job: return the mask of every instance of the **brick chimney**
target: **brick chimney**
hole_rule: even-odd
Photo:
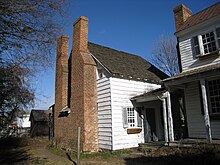
[[[174,12],[175,19],[176,31],[179,31],[180,28],[187,19],[192,15],[192,11],[188,8],[182,4],[174,8],[173,12]]]
[[[88,18],[84,16],[80,16],[80,17],[77,21],[76,20],[74,24],[73,41],[73,50],[76,51],[85,52],[89,52],[88,49]]]
[[[67,36],[62,35],[58,40],[57,43],[57,48],[56,67],[56,71],[55,90],[55,109],[54,113],[55,119],[54,117],[55,123],[55,135],[58,137],[60,137],[60,130],[56,129],[59,128],[59,119],[57,118],[59,115],[59,111],[66,106],[67,106],[68,88],[68,51],[69,37]]]
[[[98,151],[98,135],[97,102],[96,75],[96,64],[88,50],[88,17],[81,16],[74,24],[73,40],[72,59],[71,63],[72,67],[71,72],[71,110],[73,114],[72,122],[73,130],[73,136],[72,134],[74,146],[76,146],[77,142],[77,127],[81,127],[81,149],[86,152]]]

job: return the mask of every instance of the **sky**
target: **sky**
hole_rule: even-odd
[[[175,25],[173,12],[173,8],[181,4],[183,4],[192,10],[193,14],[194,14],[218,2],[218,0],[145,0],[69,0],[70,2],[68,12],[68,16],[64,18],[67,23],[65,26],[64,34],[70,36],[70,41],[69,52],[71,48],[73,27],[73,23],[81,16],[85,16],[89,18],[89,41],[112,48],[141,56],[147,60],[150,61],[155,44],[156,44],[162,35],[174,35],[175,31]],[[54,104],[55,88],[55,60],[54,62],[54,66],[46,71],[40,73],[33,85],[36,90],[36,97],[34,109],[47,109],[50,105]],[[54,52],[54,58],[56,55]]]

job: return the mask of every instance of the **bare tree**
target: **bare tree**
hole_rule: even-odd
[[[153,49],[152,56],[152,62],[163,71],[169,75],[170,76],[174,76],[174,75],[179,73],[178,57],[176,47],[176,41],[174,37],[170,35],[166,35],[168,36],[162,36],[160,39],[155,45]]]
[[[51,66],[55,59],[54,56],[54,50],[57,38],[62,32],[64,21],[63,17],[66,15],[68,0],[0,0],[0,115],[1,121],[7,121],[3,123],[7,123],[16,115],[18,111],[22,111],[33,104],[34,98],[34,91],[31,85],[31,78],[41,70]],[[0,126],[2,126],[2,122]]]
[[[64,14],[65,4],[66,0],[0,0],[0,58],[4,63],[16,66],[24,67],[30,69],[49,66],[52,58],[54,46],[57,37],[60,33],[63,24],[62,17],[59,17]]]

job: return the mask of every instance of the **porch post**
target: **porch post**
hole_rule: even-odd
[[[168,119],[169,133],[169,139],[171,142],[174,141],[174,136],[173,125],[173,121],[171,107],[171,101],[170,94],[167,90],[166,94],[167,92],[167,101],[168,115]]]
[[[164,131],[165,141],[167,144],[168,140],[168,135],[167,120],[167,113],[166,106],[166,102],[165,98],[162,99],[163,107],[163,112],[164,126]]]
[[[206,131],[207,137],[208,142],[211,143],[212,143],[211,129],[210,125],[210,121],[208,109],[207,95],[206,91],[205,80],[203,79],[201,80],[200,81],[201,88],[202,94],[203,105],[204,113],[204,118]]]

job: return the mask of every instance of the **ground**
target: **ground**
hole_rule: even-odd
[[[153,165],[181,165],[185,164],[200,165],[205,164],[216,165],[220,163],[220,150],[218,146],[214,145],[196,145],[190,148],[174,147],[148,147],[112,152],[104,152],[93,154],[85,154],[81,155],[81,165],[146,165],[144,164]],[[69,165],[76,164],[76,155],[50,147],[50,144],[47,138],[34,138],[24,137],[22,138],[9,138],[0,140],[0,164],[9,164],[28,165],[43,164],[50,165],[54,164],[59,165]]]

